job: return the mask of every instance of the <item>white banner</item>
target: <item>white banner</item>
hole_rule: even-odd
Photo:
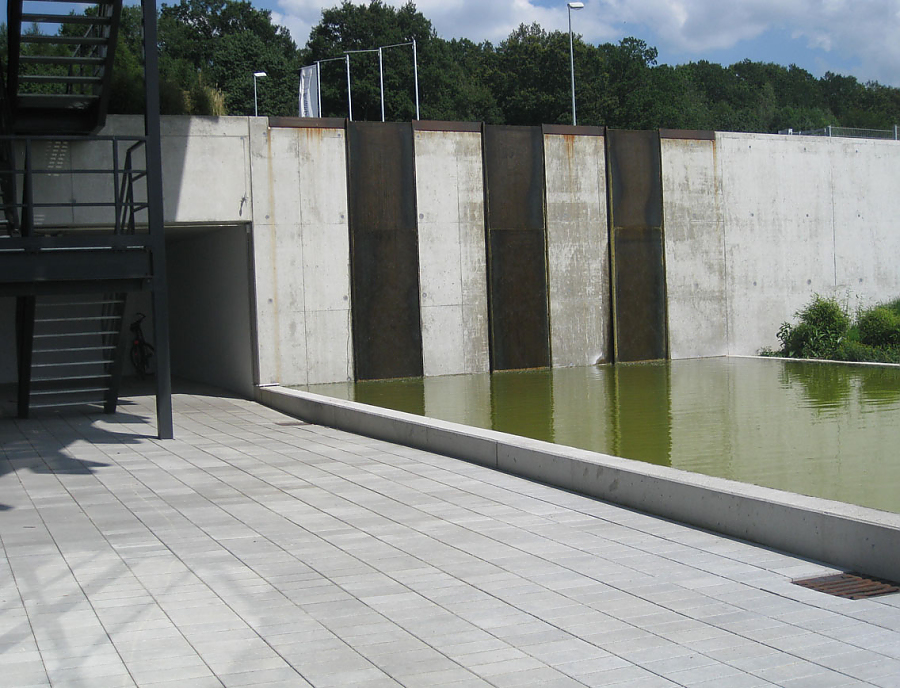
[[[317,65],[311,65],[301,68],[300,73],[299,104],[299,117],[321,117],[318,95]]]

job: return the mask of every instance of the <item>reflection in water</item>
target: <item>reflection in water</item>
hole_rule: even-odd
[[[499,431],[551,442],[555,441],[553,426],[553,397],[552,374],[551,369],[537,369],[539,370],[495,372],[491,377],[490,427]]]
[[[614,380],[615,434],[615,444],[611,453],[615,455],[662,465],[671,465],[671,434],[670,365],[665,362],[652,362],[644,364],[621,364],[610,368]]]
[[[784,361],[781,379],[784,388],[789,389],[795,387],[801,390],[810,408],[822,411],[839,411],[846,406],[851,394],[851,384],[854,377],[854,368],[846,365],[812,364],[800,361]]]
[[[655,363],[528,371],[310,386],[310,391],[382,406],[726,478],[893,511],[900,512],[900,466],[895,449],[900,445],[900,369],[893,368],[753,359],[718,358]]]

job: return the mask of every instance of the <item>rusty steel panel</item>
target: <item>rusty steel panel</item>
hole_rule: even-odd
[[[607,135],[608,171],[610,181],[611,201],[610,216],[613,227],[662,227],[662,217],[661,164],[659,134],[655,131],[635,131],[609,130]]]
[[[543,137],[540,127],[488,126],[484,130],[484,166],[486,178],[486,209],[489,230],[531,230],[543,232],[545,228],[544,207]]]
[[[412,128],[408,124],[348,123],[348,180],[354,361],[356,378],[361,380],[421,376],[423,371],[418,275],[418,243],[416,217]]]
[[[663,236],[660,228],[616,228],[614,240],[615,320],[616,360],[624,362],[663,359],[667,357],[667,349],[665,277],[663,266]]]
[[[531,230],[490,231],[490,298],[491,350],[492,370],[509,370],[543,367],[550,365],[548,306],[544,255],[545,246],[543,233]]]
[[[488,294],[492,370],[504,370],[550,366],[550,352],[546,255],[546,227],[544,203],[543,138],[540,127],[486,126],[484,135],[485,203],[489,273]]]
[[[609,211],[612,267],[615,360],[624,362],[663,359],[668,355],[664,244],[664,231],[662,217],[661,156],[658,132],[609,130],[607,138],[607,147],[610,206]]]

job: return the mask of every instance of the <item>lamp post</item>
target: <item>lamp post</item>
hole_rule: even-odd
[[[573,126],[577,125],[575,91],[574,58],[572,24],[572,10],[579,10],[584,8],[584,2],[567,2],[570,45],[570,63],[571,85],[572,111],[572,122]]]
[[[257,86],[257,78],[267,77],[267,73],[263,71],[258,72],[254,72],[253,76],[254,82],[254,112],[255,116],[258,116]]]

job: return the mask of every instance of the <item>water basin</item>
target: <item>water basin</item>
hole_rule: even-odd
[[[649,363],[316,385],[303,388],[316,393],[510,433],[700,473],[900,513],[900,368],[746,358],[711,358]]]

